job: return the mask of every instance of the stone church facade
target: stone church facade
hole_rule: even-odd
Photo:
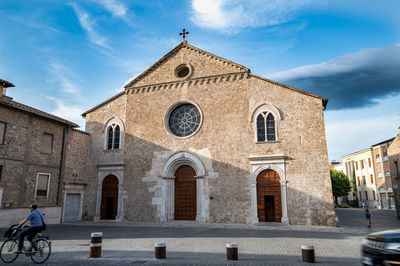
[[[324,123],[324,109],[327,103],[326,99],[252,74],[248,68],[202,50],[184,41],[125,86],[125,90],[84,113],[86,120],[86,130],[90,135],[83,217],[89,220],[110,219],[120,221],[158,221],[193,220],[202,223],[242,223],[275,222],[316,225],[335,225],[337,221],[333,204]]]

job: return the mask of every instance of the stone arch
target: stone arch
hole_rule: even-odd
[[[181,152],[177,152],[168,158],[164,165],[162,176],[165,178],[174,178],[175,173],[176,171],[180,166],[187,165],[191,166],[196,172],[196,177],[201,177],[205,176],[205,169],[203,164],[201,160],[195,155],[191,153],[184,151],[179,151]]]
[[[250,213],[251,213],[247,220],[250,223],[258,223],[259,221],[258,217],[257,194],[257,178],[262,171],[267,170],[272,170],[276,172],[279,176],[280,181],[281,197],[281,203],[282,211],[281,222],[285,224],[289,224],[289,220],[287,214],[287,185],[286,172],[285,168],[287,157],[285,156],[278,155],[276,156],[262,156],[250,157],[250,164],[251,174],[248,176],[250,184],[250,192],[251,198]]]
[[[283,171],[281,168],[274,164],[270,164],[272,165],[268,165],[260,166],[253,172],[251,180],[252,180],[252,183],[256,183],[257,182],[257,178],[260,173],[265,170],[272,170],[278,173],[278,174],[280,178],[280,182],[285,182],[285,176]]]
[[[108,141],[108,128],[114,125],[115,125],[115,128],[118,124],[120,130],[119,137],[119,148],[117,149],[122,149],[124,141],[125,124],[124,123],[120,118],[116,117],[112,117],[105,123],[103,129],[104,143],[104,147],[105,151],[107,149]]]
[[[279,109],[273,105],[268,103],[264,103],[255,108],[251,115],[250,119],[250,123],[252,124],[254,134],[255,142],[258,142],[257,137],[257,117],[261,114],[265,112],[268,114],[272,114],[274,118],[275,128],[275,138],[274,142],[279,140],[278,131],[280,123],[280,120],[283,120],[283,116]]]
[[[205,188],[207,185],[207,178],[205,177],[206,173],[204,165],[200,158],[190,152],[184,151],[179,151],[170,156],[165,163],[162,172],[163,183],[162,196],[162,204],[160,216],[160,221],[165,221],[174,220],[175,209],[175,172],[182,166],[189,166],[193,168],[196,174],[195,178],[196,180],[196,210],[196,221],[201,222],[205,222],[207,218],[207,213],[209,201],[208,200],[208,195]]]
[[[253,123],[259,114],[266,111],[273,114],[276,120],[276,121],[283,120],[283,116],[279,109],[273,105],[269,103],[262,103],[254,109],[253,113],[252,111],[250,122]]]
[[[100,167],[98,172],[97,181],[98,179],[97,186],[97,193],[96,208],[96,212],[95,221],[100,220],[101,205],[102,199],[102,188],[103,182],[106,177],[111,175],[116,177],[118,180],[118,192],[117,213],[117,217],[114,219],[117,221],[122,221],[123,211],[122,191],[123,189],[123,168],[119,167]]]
[[[103,130],[103,132],[106,132],[107,128],[110,124],[115,123],[119,125],[121,130],[121,131],[125,131],[125,124],[120,118],[116,117],[111,117],[113,118],[108,119],[104,125]]]

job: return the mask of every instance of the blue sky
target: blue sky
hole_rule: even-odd
[[[23,103],[63,117],[84,126],[84,122],[80,114],[120,91],[125,84],[156,61],[180,42],[179,32],[184,28],[190,32],[187,38],[190,44],[248,67],[255,74],[273,79],[327,98],[329,102],[325,114],[329,159],[339,160],[342,155],[366,148],[376,143],[395,136],[400,125],[400,18],[400,2],[396,0],[373,1],[369,0],[340,1],[336,0],[191,0],[183,1],[89,0],[82,1],[23,0],[1,0],[0,5],[0,37],[0,77],[14,83],[17,87],[8,89],[8,95]]]

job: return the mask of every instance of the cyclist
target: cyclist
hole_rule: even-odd
[[[35,204],[31,204],[33,205],[30,205],[30,214],[16,226],[13,227],[13,229],[17,228],[23,225],[28,221],[30,221],[31,225],[30,227],[25,229],[21,232],[19,236],[18,247],[17,253],[22,253],[23,245],[25,236],[29,236],[27,238],[31,243],[35,235],[41,231],[43,224],[43,214],[40,210],[36,209],[39,207]]]

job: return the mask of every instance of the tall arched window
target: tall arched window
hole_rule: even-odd
[[[276,140],[275,119],[272,113],[263,112],[258,115],[257,120],[257,141],[261,142],[264,141],[274,141]]]
[[[114,123],[107,127],[107,146],[106,144],[107,149],[119,149],[120,147],[120,128],[118,124],[114,124]]]

